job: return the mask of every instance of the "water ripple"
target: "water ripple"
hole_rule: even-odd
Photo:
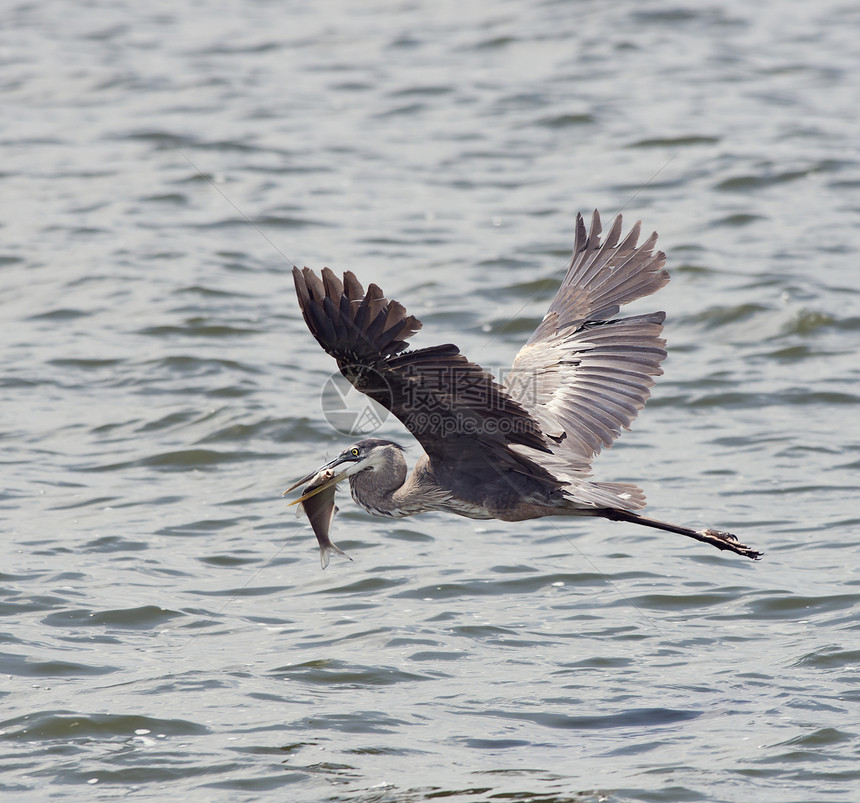
[[[842,2],[701,5],[528,3],[438,5],[225,3],[149,4],[52,2],[9,5],[3,24],[2,225],[0,436],[2,443],[0,622],[4,756],[0,784],[11,798],[121,796],[251,799],[277,794],[297,803],[418,803],[429,800],[642,801],[827,799],[854,803],[858,781],[856,633],[860,628],[857,391],[860,320],[856,39],[860,10]],[[434,514],[397,522],[369,518],[343,493],[332,534],[355,558],[320,569],[314,538],[278,496],[296,477],[349,445],[324,423],[319,390],[336,366],[314,343],[295,304],[290,263],[350,271],[402,301],[425,323],[414,348],[449,342],[499,376],[542,318],[568,261],[575,214],[596,208],[658,231],[672,280],[659,294],[636,302],[636,313],[665,308],[669,358],[636,427],[594,463],[596,478],[640,483],[656,519],[735,529],[768,550],[763,562],[750,564],[629,526],[582,520],[490,524]],[[391,418],[377,434],[411,443]]]

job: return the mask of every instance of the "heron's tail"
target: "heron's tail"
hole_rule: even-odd
[[[618,509],[631,511],[643,508],[646,503],[644,492],[637,486],[631,483],[592,481],[564,475],[564,469],[558,470],[558,456],[552,455],[555,461],[543,460],[543,455],[535,457],[535,461],[543,465],[556,476],[567,483],[562,490],[570,502],[572,515],[604,515],[600,512],[588,512],[589,510]]]
[[[613,500],[610,504],[626,510],[635,510],[643,508],[646,502],[644,492],[637,486],[631,483],[611,482],[588,482],[592,502],[599,505],[604,504],[599,498],[608,498]]]

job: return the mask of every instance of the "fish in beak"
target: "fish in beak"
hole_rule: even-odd
[[[307,483],[303,489],[301,496],[289,505],[299,505],[299,509],[305,511],[319,544],[322,570],[328,566],[331,553],[336,553],[353,560],[330,540],[329,532],[334,516],[338,509],[335,504],[335,491],[337,483],[347,478],[349,474],[350,464],[343,467],[343,459],[339,457],[313,473],[309,474],[296,482],[283,494],[286,495],[299,486]]]

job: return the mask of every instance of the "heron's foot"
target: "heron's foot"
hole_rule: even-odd
[[[727,550],[742,556],[748,557],[754,560],[758,560],[762,557],[763,553],[756,550],[741,543],[735,535],[729,532],[708,528],[698,532],[701,537],[701,540],[714,546],[722,550]]]

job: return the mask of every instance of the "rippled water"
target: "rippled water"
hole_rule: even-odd
[[[858,402],[860,202],[858,10],[848,3],[365,3],[86,3],[7,4],[0,14],[0,205],[2,494],[0,788],[23,799],[187,796],[204,800],[388,801],[854,801],[860,788]],[[282,488],[348,444],[324,422],[318,395],[334,366],[311,339],[296,311],[289,262],[351,270],[406,303],[426,324],[416,346],[452,341],[487,368],[505,367],[546,308],[571,247],[574,213],[596,207],[659,230],[674,281],[635,309],[667,309],[670,356],[654,397],[632,431],[597,462],[598,478],[641,482],[658,519],[730,528],[767,554],[756,564],[672,536],[606,522],[481,522],[431,515],[393,523],[369,518],[345,497],[332,536],[355,557],[320,571],[315,538],[280,497]],[[395,421],[379,434],[409,442]]]

